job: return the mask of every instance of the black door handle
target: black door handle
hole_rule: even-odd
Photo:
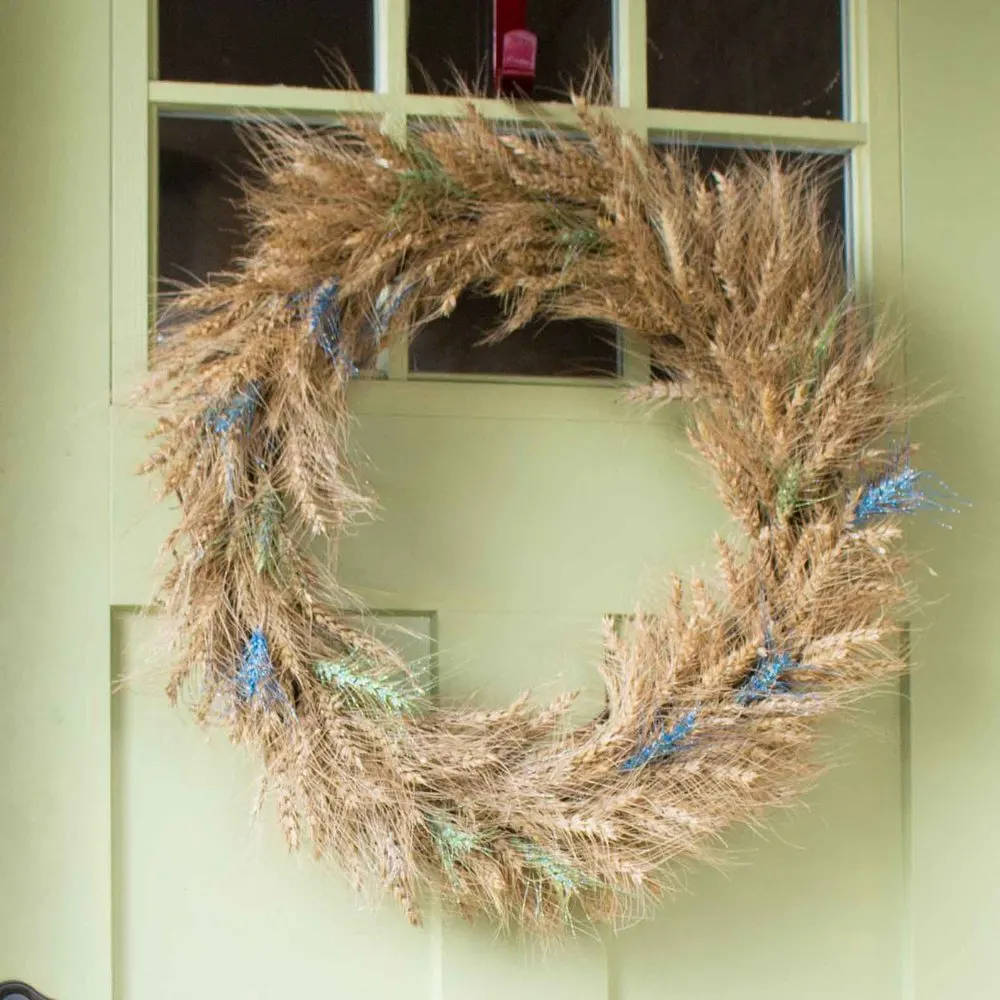
[[[51,1000],[42,994],[29,985],[23,982],[10,980],[0,983],[0,1000]]]

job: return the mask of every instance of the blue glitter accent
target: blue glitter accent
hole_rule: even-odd
[[[205,412],[204,419],[206,427],[221,439],[224,445],[228,445],[232,437],[243,432],[249,428],[261,399],[259,383],[251,381],[246,388],[235,395],[224,406],[208,408]],[[224,497],[226,504],[233,502],[235,494],[235,469],[231,450],[227,447],[225,451]]]
[[[790,688],[783,675],[792,670],[801,669],[802,665],[786,652],[779,652],[771,629],[770,618],[765,609],[763,613],[765,622],[764,634],[765,644],[763,653],[759,654],[753,671],[736,693],[736,701],[743,707],[765,699],[775,692],[786,693]]]
[[[205,420],[206,424],[212,431],[221,436],[238,433],[248,427],[260,402],[260,392],[258,383],[252,381],[245,389],[238,393],[223,407],[212,407],[206,411]]]
[[[284,692],[275,677],[267,640],[263,630],[258,628],[253,631],[246,642],[235,681],[237,695],[243,702],[251,702],[259,697],[265,705],[286,701]]]
[[[458,872],[458,866],[472,851],[485,850],[478,836],[456,827],[445,821],[433,819],[428,820],[431,835],[450,881],[457,888],[462,884]]]
[[[339,282],[332,278],[319,285],[313,293],[308,315],[308,325],[310,333],[315,336],[320,346],[331,360],[336,361],[340,358],[339,344],[342,332],[340,307],[337,299],[339,291]]]
[[[866,485],[854,509],[853,526],[860,527],[879,517],[914,513],[921,510],[931,509],[955,511],[943,501],[951,495],[947,488],[927,472],[914,470],[906,458],[900,458],[882,476]],[[927,491],[923,486],[930,481],[937,494]]]
[[[799,668],[800,664],[787,653],[770,653],[758,659],[754,670],[737,692],[736,700],[742,707],[765,699],[775,692],[788,692],[788,685],[782,676],[786,671]]]
[[[308,312],[308,327],[310,332],[316,339],[321,348],[334,364],[346,366],[349,376],[354,377],[359,374],[359,370],[355,364],[344,356],[341,350],[342,326],[342,318],[338,300],[339,282],[334,278],[330,278],[319,285],[313,292]]]
[[[677,750],[679,746],[693,730],[696,724],[697,714],[696,710],[691,710],[686,716],[669,729],[665,729],[652,741],[626,760],[621,766],[622,771],[631,771],[642,767],[648,763],[670,755]]]
[[[549,882],[562,895],[567,898],[585,888],[591,888],[598,884],[595,880],[573,866],[545,852],[531,840],[519,837],[512,840],[513,845],[518,849],[527,865],[538,873],[544,880]],[[540,898],[536,898],[536,913],[541,901]]]

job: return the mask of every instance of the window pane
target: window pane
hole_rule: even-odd
[[[158,258],[161,291],[168,292],[179,282],[197,281],[229,268],[246,243],[246,228],[240,207],[242,198],[238,179],[254,169],[236,127],[225,121],[161,117],[159,124],[159,205]],[[467,294],[450,317],[433,322],[420,333],[411,349],[411,369],[428,373],[466,373],[574,377],[615,377],[619,369],[615,331],[599,324],[557,321],[546,324],[535,323],[498,345],[477,346],[477,341],[502,321],[500,306],[495,299]]]
[[[483,339],[503,323],[504,315],[499,300],[470,289],[460,297],[456,308],[450,316],[438,319],[421,329],[410,346],[409,368],[413,373],[502,375],[531,377],[616,378],[620,373],[617,330],[602,323],[580,320],[534,320],[499,343],[483,344]],[[496,122],[498,130],[516,134],[521,141],[541,142],[537,134],[507,122]],[[432,119],[411,127],[417,132],[436,127]]]
[[[410,91],[422,93],[452,90],[456,69],[465,81],[492,82],[493,0],[410,0],[409,35]],[[581,82],[592,51],[610,52],[612,0],[527,0],[527,28],[538,36],[534,97],[539,100],[563,100],[572,84]]]
[[[842,20],[840,0],[706,0],[665,0],[647,4],[649,105],[654,107],[756,114],[835,118],[843,117]]]
[[[847,196],[848,192],[848,157],[837,154],[823,154],[792,152],[779,152],[782,161],[791,164],[811,162],[817,166],[827,186],[824,207],[824,219],[830,239],[843,245],[847,269],[850,274],[847,239],[848,227]],[[765,160],[771,156],[771,152],[724,147],[700,146],[687,151],[694,158],[697,169],[706,175],[716,170],[724,172],[746,158]],[[655,358],[651,369],[654,379],[671,379],[671,373],[655,363]]]
[[[800,164],[813,164],[820,172],[820,177],[826,183],[825,220],[829,228],[831,238],[843,241],[847,232],[846,195],[846,175],[848,158],[840,154],[825,154],[779,151],[777,155],[782,162],[792,166]],[[704,175],[716,170],[724,172],[747,159],[765,163],[774,154],[769,151],[744,149],[728,147],[698,146],[693,151],[697,167]]]
[[[503,321],[501,305],[496,299],[468,292],[460,298],[456,309],[451,315],[428,324],[415,337],[410,350],[410,370],[415,373],[490,374],[590,378],[617,377],[619,368],[616,330],[599,323],[584,321],[533,322],[498,344],[485,345],[478,342]]]
[[[204,280],[209,274],[227,269],[246,243],[246,226],[240,211],[241,194],[237,177],[247,174],[250,157],[233,125],[225,121],[197,120],[162,117],[159,122],[158,266],[162,291],[169,291],[179,281],[187,282]]]
[[[341,56],[363,89],[373,88],[373,16],[371,0],[336,2],[325,0],[159,0],[159,74],[161,79],[211,82],[326,87],[343,81],[336,63]]]

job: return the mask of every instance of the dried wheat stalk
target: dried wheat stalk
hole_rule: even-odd
[[[175,559],[161,599],[179,625],[171,696],[190,691],[201,719],[221,719],[261,756],[291,846],[307,835],[317,853],[337,858],[360,887],[373,881],[391,891],[416,922],[420,895],[432,889],[464,914],[547,932],[577,919],[625,921],[670,882],[670,861],[709,856],[732,823],[758,821],[763,811],[796,795],[811,771],[816,718],[904,669],[892,645],[897,612],[908,597],[894,518],[860,516],[866,470],[886,467],[880,441],[905,414],[883,375],[894,345],[846,303],[840,257],[821,220],[822,185],[814,173],[773,160],[704,178],[675,155],[654,150],[581,100],[575,101],[583,141],[503,133],[474,112],[398,145],[367,119],[335,134],[267,128],[258,138],[264,179],[247,193],[255,234],[245,262],[231,276],[179,293],[165,313],[149,396],[165,407],[150,467],[181,502],[181,523],[166,544]],[[504,299],[508,316],[499,339],[534,316],[591,317],[636,331],[676,381],[652,386],[652,398],[690,398],[692,444],[716,471],[722,500],[746,533],[741,548],[719,542],[725,591],[676,582],[670,604],[606,639],[606,711],[581,729],[564,725],[566,701],[539,710],[525,698],[496,713],[429,703],[416,689],[399,657],[343,612],[351,601],[313,562],[306,545],[318,534],[332,542],[369,504],[346,459],[349,422],[344,393],[354,366],[370,368],[380,346],[453,309],[460,292],[474,285]]]

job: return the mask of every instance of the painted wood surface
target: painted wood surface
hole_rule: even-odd
[[[151,560],[171,513],[151,506],[148,486],[131,475],[143,451],[144,416],[108,402],[123,399],[145,352],[147,56],[129,44],[146,26],[145,8],[129,0],[8,0],[0,5],[0,140],[0,294],[4,353],[0,374],[0,619],[5,657],[1,714],[0,971],[61,997],[271,996],[301,990],[338,997],[744,998],[988,996],[997,979],[993,942],[1000,900],[991,833],[996,795],[992,597],[996,558],[992,517],[997,311],[991,289],[1000,209],[991,182],[997,139],[990,119],[1000,84],[990,44],[1000,26],[991,4],[956,0],[945,15],[934,0],[857,0],[854,78],[860,85],[853,130],[858,271],[868,293],[907,307],[912,372],[959,388],[957,396],[916,428],[930,460],[975,506],[951,534],[929,525],[919,536],[939,577],[919,580],[926,593],[950,598],[915,623],[912,733],[907,705],[888,694],[830,733],[837,765],[766,841],[741,833],[732,838],[738,863],[724,873],[699,867],[653,920],[612,937],[582,938],[549,955],[496,940],[489,929],[440,920],[432,907],[424,929],[410,930],[390,906],[360,914],[339,873],[285,852],[268,814],[250,824],[253,768],[236,750],[168,709],[156,693],[156,621],[137,614],[152,592]],[[373,606],[429,618],[439,646],[441,691],[496,705],[527,684],[547,692],[581,685],[593,705],[599,619],[655,597],[659,572],[709,566],[711,531],[725,526],[706,478],[684,449],[679,412],[645,420],[626,410],[608,389],[558,386],[393,383],[358,387],[358,449],[367,454],[384,513],[345,546],[341,569]],[[111,698],[111,679],[123,670],[140,678],[126,694]],[[702,124],[739,135],[729,115]]]

